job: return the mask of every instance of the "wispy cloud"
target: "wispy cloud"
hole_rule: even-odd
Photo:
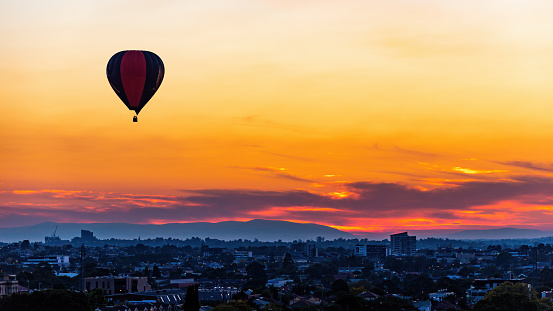
[[[439,155],[437,154],[431,153],[415,150],[411,150],[394,146],[393,149],[394,150],[401,153],[409,155],[417,156],[421,156],[428,159],[429,158],[437,157]]]
[[[523,168],[540,171],[553,172],[553,164],[548,163],[550,164],[537,163],[526,161],[508,161],[504,162],[495,162],[497,163],[505,165],[513,166]]]
[[[288,173],[288,169],[284,168],[270,167],[253,167],[243,166],[241,167],[235,167],[233,168],[250,170],[262,172],[267,172],[266,176],[273,178],[278,178],[291,180],[312,183],[316,182],[315,181],[307,179]]]
[[[307,130],[298,126],[276,122],[266,118],[261,115],[246,115],[248,116],[238,117],[234,118],[235,123],[234,124],[242,126],[262,127],[264,128],[279,129],[291,131],[296,132],[300,132],[304,133],[308,132]]]

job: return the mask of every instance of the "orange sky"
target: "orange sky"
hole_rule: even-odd
[[[181,1],[19,1],[0,2],[0,95],[0,227],[27,225],[46,221],[151,223],[267,219],[313,222],[356,233],[372,231],[465,229],[509,226],[553,230],[553,87],[553,3],[549,1],[391,1],[259,1],[249,0]],[[115,52],[131,49],[150,50],[163,58],[167,74],[158,92],[140,114],[138,124],[112,90],[105,76],[106,63]]]

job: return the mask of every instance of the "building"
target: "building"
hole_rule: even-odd
[[[205,247],[207,248],[202,248],[203,254],[204,257],[208,257],[214,255],[220,255],[225,253],[229,253],[231,252],[229,249],[225,248],[213,248]]]
[[[390,235],[391,241],[391,248],[390,250],[392,255],[403,256],[413,256],[416,251],[416,236],[409,236],[407,232],[404,232],[396,234]]]
[[[148,304],[165,304],[166,306],[164,310],[179,310],[178,306],[183,304],[185,299],[186,290],[165,290],[161,291],[155,291],[135,293],[131,293],[108,295],[105,296],[109,304],[115,304],[116,306],[124,304],[132,307],[126,310],[130,311],[138,309],[139,310],[144,310],[144,307],[138,308],[139,305]],[[161,310],[159,307],[156,309],[149,307],[145,310]]]
[[[188,286],[192,286],[197,284],[192,277],[188,279],[173,279],[169,280],[169,286],[175,288],[187,288]]]
[[[22,263],[23,267],[29,267],[36,266],[41,263],[48,263],[52,268],[57,269],[68,268],[70,265],[69,256],[59,255],[55,255],[53,256],[33,256],[29,257]]]
[[[294,253],[298,253],[302,256],[309,257],[318,257],[318,250],[315,244],[316,243],[305,243],[301,242],[299,243],[293,243],[290,248],[291,252]]]
[[[121,277],[105,276],[103,277],[95,277],[85,278],[85,288],[87,292],[89,292],[95,289],[100,288],[103,290],[105,295],[122,294],[149,291],[151,290],[151,287],[148,283],[147,277]]]
[[[247,261],[251,259],[253,256],[252,252],[250,251],[246,251],[234,250],[235,262]]]
[[[381,260],[385,258],[386,256],[386,245],[373,245],[367,244],[361,245],[355,245],[354,250],[354,254],[355,256],[366,257],[373,260]]]
[[[15,278],[15,275],[4,275],[2,279],[0,279],[0,298],[6,296],[13,294],[18,292],[18,282]]]
[[[474,304],[480,300],[483,299],[485,294],[505,282],[520,283],[524,281],[523,279],[517,279],[493,278],[488,279],[478,279],[474,280],[471,286],[467,291],[467,302],[470,306]]]
[[[276,278],[268,280],[266,286],[269,287],[275,287],[279,288],[283,287],[287,284],[289,283],[293,283],[293,280],[281,278]]]
[[[82,229],[81,232],[81,237],[75,237],[71,240],[71,244],[75,246],[75,245],[79,245],[83,244],[87,245],[96,243],[98,240],[94,235],[92,231]]]
[[[60,246],[72,243],[69,241],[71,240],[63,240],[58,236],[48,236],[46,237],[45,238],[45,245],[50,246]]]

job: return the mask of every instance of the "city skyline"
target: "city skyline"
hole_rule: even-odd
[[[511,227],[550,230],[553,226],[553,180],[552,141],[553,23],[549,16],[553,4],[545,1],[485,1],[477,5],[461,1],[352,1],[347,4],[331,1],[260,1],[237,0],[190,2],[162,1],[154,5],[144,1],[87,2],[37,1],[0,2],[0,26],[4,43],[0,53],[2,108],[0,122],[0,227],[26,226],[43,222],[124,222],[144,224],[262,219],[321,224],[352,233],[428,230],[457,230]],[[162,86],[141,113],[138,123],[112,90],[105,76],[107,60],[120,50],[150,50],[162,58],[166,71]]]

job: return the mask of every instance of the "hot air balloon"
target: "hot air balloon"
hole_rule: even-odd
[[[106,72],[108,80],[112,88],[123,102],[130,110],[134,110],[136,114],[133,118],[133,122],[137,122],[137,116],[141,110],[153,96],[159,87],[164,77],[164,66],[161,58],[154,53],[147,51],[130,50],[119,52],[112,56],[108,62]]]

